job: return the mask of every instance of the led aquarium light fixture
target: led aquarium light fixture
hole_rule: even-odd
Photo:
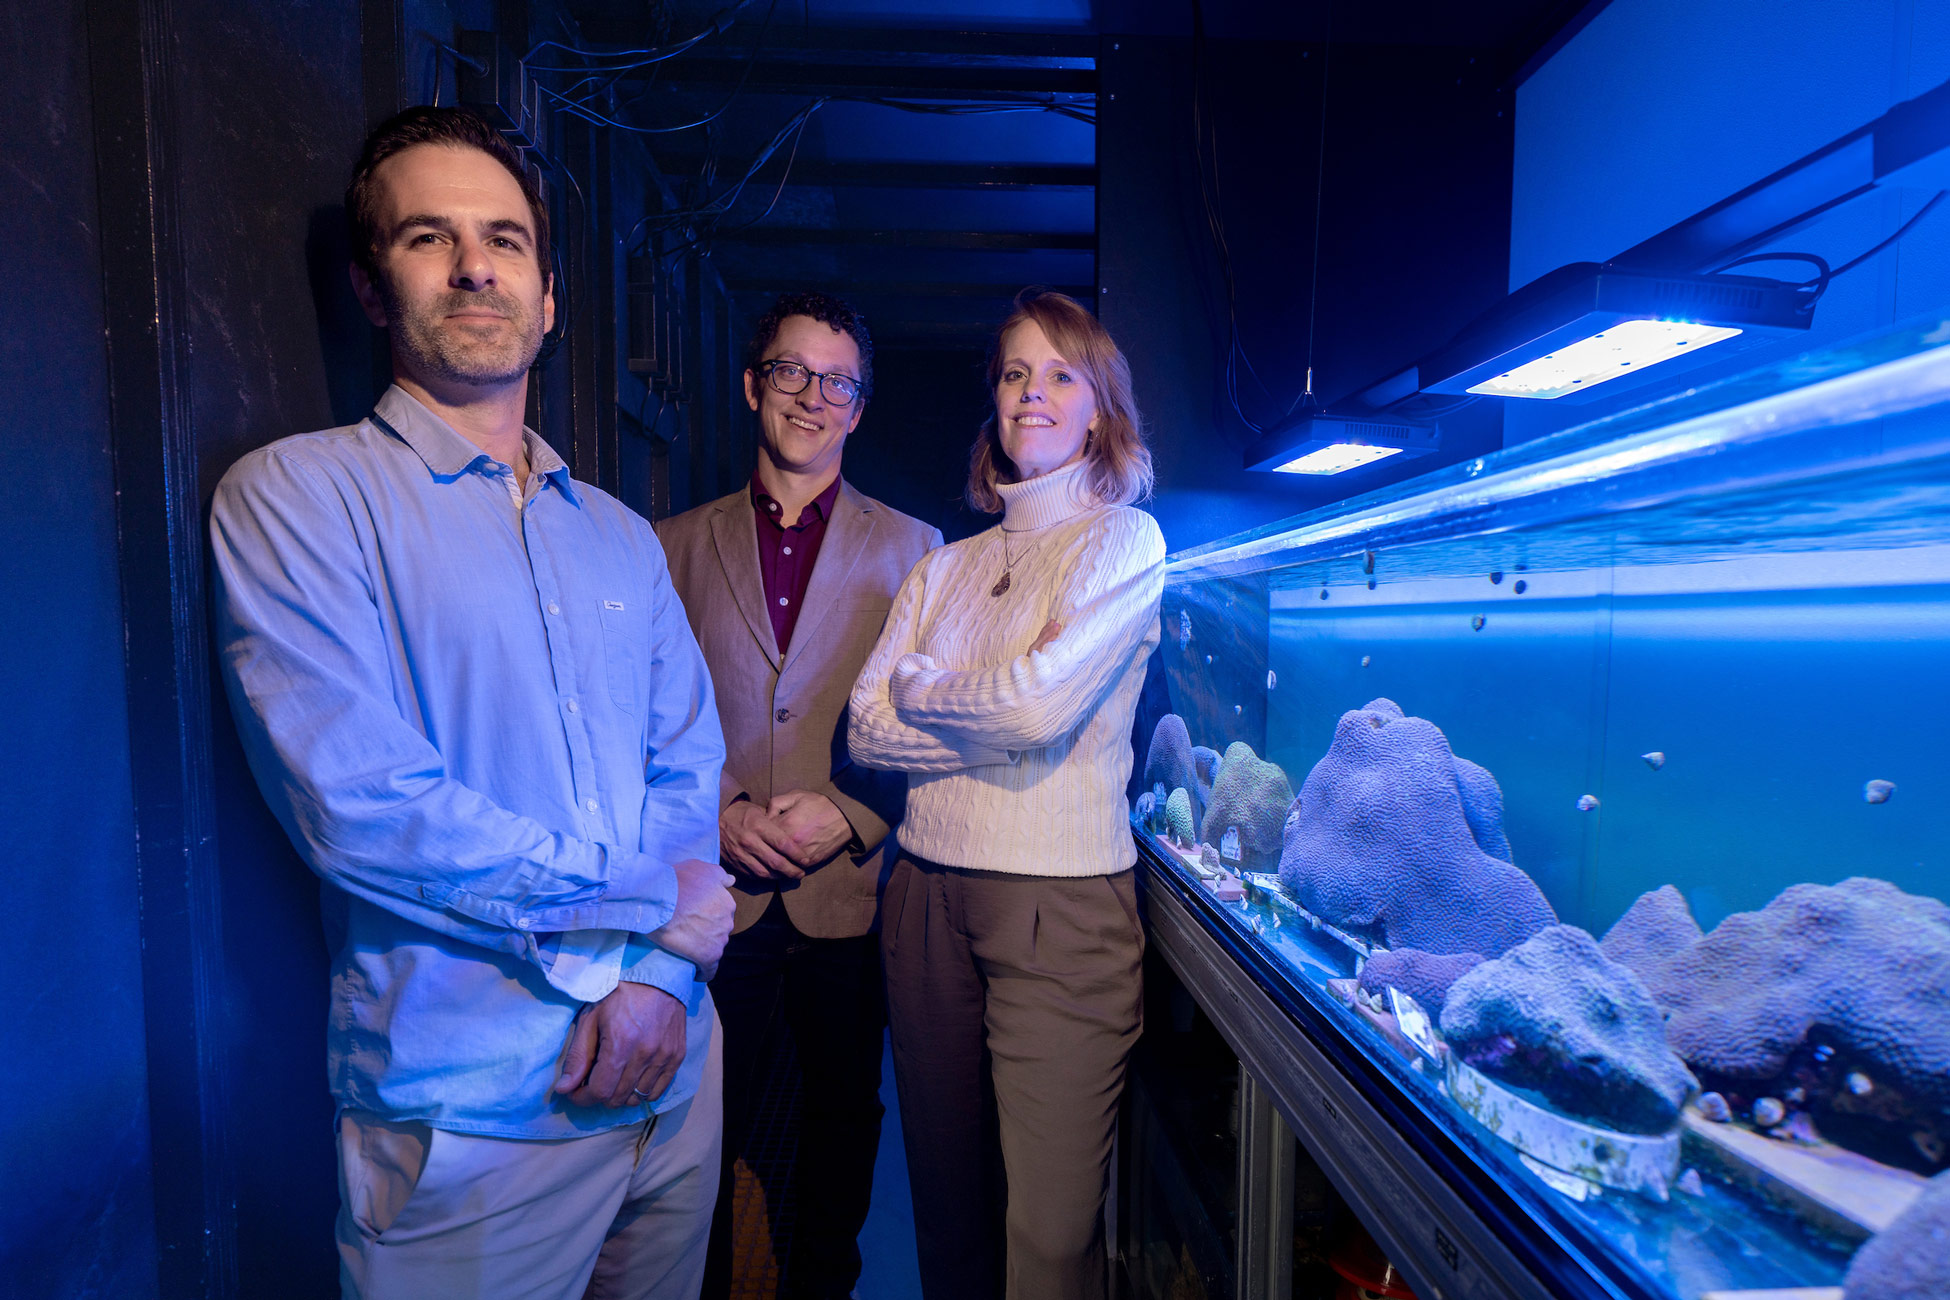
[[[1418,366],[1421,391],[1549,400],[1579,396],[1601,386],[1635,378],[1656,366],[1667,375],[1726,339],[1767,339],[1809,328],[1815,296],[1807,286],[1746,276],[1659,274],[1581,262],[1554,271],[1524,287]]]
[[[1338,474],[1393,457],[1423,455],[1438,449],[1440,436],[1434,426],[1309,414],[1268,434],[1246,452],[1245,467],[1250,470],[1317,475]]]

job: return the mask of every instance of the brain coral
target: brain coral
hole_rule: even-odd
[[[1277,869],[1281,857],[1283,825],[1294,795],[1285,772],[1273,762],[1261,760],[1245,742],[1235,742],[1226,752],[1202,824],[1202,839],[1216,845],[1222,844],[1229,828],[1238,828],[1239,862],[1226,862],[1229,868],[1265,872]]]
[[[1667,1033],[1675,1049],[1696,1069],[1738,1079],[1763,1080],[1779,1075],[1804,1043],[1831,1047],[1876,1083],[1892,1083],[1936,1108],[1950,1107],[1950,908],[1939,900],[1905,893],[1888,882],[1857,877],[1833,886],[1802,884],[1789,887],[1759,911],[1734,914],[1703,936],[1677,892],[1668,887],[1641,897],[1605,937],[1606,953],[1635,969],[1667,1012]]]
[[[1375,995],[1385,988],[1394,988],[1413,997],[1432,1017],[1439,1013],[1453,984],[1462,976],[1486,959],[1477,953],[1435,954],[1412,948],[1376,951],[1364,964],[1359,978],[1360,988]]]
[[[1557,920],[1535,882],[1508,861],[1509,846],[1501,828],[1501,796],[1492,777],[1480,767],[1456,759],[1441,731],[1425,719],[1406,717],[1393,701],[1379,699],[1341,716],[1329,751],[1311,771],[1285,826],[1279,875],[1303,906],[1338,926],[1378,934],[1388,947],[1498,956]]]
[[[1667,1043],[1659,1006],[1631,971],[1606,957],[1590,934],[1575,927],[1553,924],[1503,955],[1480,965],[1455,981],[1443,1006],[1439,1024],[1450,1046],[1463,1060],[1495,1078],[1539,1092],[1564,1112],[1622,1131],[1653,1134],[1670,1131],[1696,1081]]]
[[[1194,824],[1201,819],[1210,791],[1209,779],[1201,782],[1196,760],[1197,751],[1192,746],[1186,724],[1179,715],[1166,713],[1156,725],[1147,755],[1143,781],[1146,787],[1162,781],[1167,791],[1184,788],[1193,802]]]
[[[1950,1294],[1950,1171],[1932,1178],[1918,1198],[1902,1215],[1858,1250],[1844,1277],[1843,1300],[1941,1300]]]
[[[1182,787],[1172,791],[1166,806],[1166,826],[1169,837],[1182,846],[1190,847],[1196,840],[1190,794]]]

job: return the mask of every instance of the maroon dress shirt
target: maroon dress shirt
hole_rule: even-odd
[[[755,471],[749,486],[755,514],[759,560],[766,604],[781,656],[788,647],[840,487],[839,476],[801,511],[798,523],[788,527],[781,523],[782,505],[763,489]]]

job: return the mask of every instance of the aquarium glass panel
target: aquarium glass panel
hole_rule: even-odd
[[[1208,889],[1223,923],[1270,956],[1294,988],[1367,1053],[1422,1112],[1622,1294],[1692,1299],[1802,1287],[1847,1297],[1949,1294],[1950,1113],[1950,407],[1950,323],[1930,321],[1822,352],[1173,558],[1162,612],[1168,704],[1145,717],[1133,822],[1157,862]]]

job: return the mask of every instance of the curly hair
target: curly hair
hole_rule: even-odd
[[[1057,352],[1079,370],[1090,385],[1101,416],[1099,428],[1089,437],[1085,454],[1085,480],[1094,496],[1104,505],[1127,505],[1149,497],[1154,479],[1150,453],[1145,445],[1128,362],[1097,318],[1075,299],[1061,293],[1032,287],[1017,294],[1012,310],[993,335],[986,369],[991,393],[1000,382],[1005,338],[1017,325],[1036,323]],[[971,452],[966,498],[971,508],[984,513],[1000,513],[1004,505],[995,485],[1019,481],[1018,471],[1002,446],[996,417],[993,413],[981,428]]]
[[[380,236],[377,187],[372,176],[389,157],[423,144],[479,149],[505,168],[516,181],[532,214],[537,262],[546,280],[551,271],[550,222],[539,187],[514,146],[481,116],[469,110],[451,107],[416,106],[407,109],[382,122],[366,139],[344,198],[353,259],[365,272],[376,277]]]
[[[785,319],[792,316],[806,316],[852,338],[860,354],[860,400],[862,404],[871,395],[873,384],[873,345],[864,317],[841,298],[821,292],[783,293],[758,321],[746,350],[746,369],[755,372],[772,346]]]

